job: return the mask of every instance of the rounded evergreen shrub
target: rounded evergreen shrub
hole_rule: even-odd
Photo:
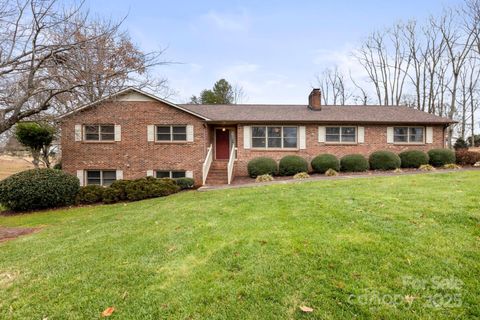
[[[400,153],[399,156],[401,160],[401,167],[404,168],[418,168],[422,165],[428,164],[429,162],[429,158],[428,154],[422,151],[418,150],[409,150]]]
[[[392,152],[388,151],[377,151],[370,154],[369,159],[370,168],[373,170],[394,170],[400,167],[401,163],[400,157],[396,154]]]
[[[311,161],[311,165],[314,172],[321,173],[325,173],[327,170],[332,169],[336,171],[340,171],[340,165],[339,161],[336,156],[335,156],[331,154],[321,154],[316,157]]]
[[[194,179],[190,178],[178,178],[174,179],[174,181],[180,188],[182,190],[189,189],[193,188],[195,183]]]
[[[298,156],[293,155],[289,155],[282,158],[279,163],[279,174],[283,176],[295,175],[296,174],[302,172],[307,172],[308,170],[308,164],[306,160]]]
[[[180,188],[173,180],[169,179],[158,179],[151,177],[147,177],[139,179],[130,181],[126,186],[126,196],[129,201],[135,201],[150,198],[166,196],[178,192]]]
[[[127,199],[121,199],[123,198],[122,195],[123,193],[121,189],[117,188],[106,187],[103,193],[103,202],[106,204],[110,204],[119,202]]]
[[[104,192],[106,188],[103,187],[99,185],[89,185],[87,186],[81,187],[78,193],[76,198],[76,202],[79,204],[91,204],[98,203],[103,201]]]
[[[359,154],[350,154],[352,155],[347,155],[341,158],[340,164],[341,170],[341,171],[350,172],[361,172],[366,171],[369,169],[369,165],[368,161],[363,155]]]
[[[428,151],[429,158],[429,162],[432,166],[437,167],[441,167],[447,164],[453,163],[457,162],[456,161],[455,153],[451,150],[447,149],[433,149]]]
[[[51,208],[73,204],[80,187],[78,178],[59,170],[51,169],[32,169],[15,174],[1,181],[0,182],[0,203],[8,209],[16,211]]]
[[[256,178],[257,176],[269,174],[267,175],[273,175],[277,174],[278,168],[277,163],[274,159],[266,157],[259,157],[251,160],[249,162],[247,166],[248,172],[250,177],[255,178]]]

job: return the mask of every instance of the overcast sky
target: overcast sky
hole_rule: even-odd
[[[388,26],[395,22],[414,18],[421,20],[440,13],[443,6],[460,4],[462,0],[423,0],[281,1],[248,0],[244,1],[168,1],[86,0],[92,13],[116,19],[128,15],[124,25],[129,31],[134,41],[145,50],[157,50],[166,47],[165,59],[178,62],[158,69],[158,73],[169,80],[171,88],[178,93],[172,100],[186,103],[191,95],[199,93],[202,89],[211,87],[216,80],[224,78],[243,87],[247,95],[247,103],[304,103],[311,88],[315,83],[315,76],[325,67],[337,65],[351,69],[354,74],[362,71],[348,53],[371,31]]]

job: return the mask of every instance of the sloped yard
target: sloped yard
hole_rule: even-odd
[[[0,218],[0,226],[42,228],[38,232],[0,243],[0,319],[96,319],[108,307],[114,307],[113,319],[157,319],[164,318],[187,319],[327,319],[350,318],[421,319],[480,318],[480,199],[478,187],[480,172],[458,172],[430,175],[380,177],[368,179],[327,181],[205,192],[186,192],[167,197],[134,203],[87,207]],[[314,312],[303,312],[300,307],[311,307]]]

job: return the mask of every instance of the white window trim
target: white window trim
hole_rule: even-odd
[[[394,126],[393,129],[393,144],[398,145],[425,145],[426,143],[426,127],[422,126]],[[421,142],[413,141],[415,142],[410,142],[410,128],[422,128],[423,130],[423,141]],[[405,142],[396,142],[395,139],[395,128],[407,128],[407,141]]]
[[[97,171],[101,172],[100,173],[100,186],[105,186],[104,184],[104,180],[103,175],[104,171],[114,171],[115,173],[115,181],[119,180],[118,178],[118,174],[119,170],[113,169],[88,169],[84,170],[84,186],[93,185],[95,184],[89,184],[88,181],[88,172]]]
[[[325,132],[324,143],[327,144],[332,144],[351,145],[358,144],[358,131],[359,127],[357,126],[353,126],[345,125],[341,126],[333,125],[329,125],[324,127],[325,128]],[[342,141],[342,128],[355,128],[355,141]],[[327,141],[327,128],[340,128],[339,135],[340,141]]]
[[[154,125],[154,141],[158,143],[183,143],[190,142],[188,139],[188,125],[182,124],[156,124],[158,125]],[[185,140],[173,140],[173,127],[185,127],[185,136],[186,136]],[[170,140],[158,140],[158,127],[170,127]]]
[[[300,146],[299,147],[300,140],[299,142],[300,128],[301,127],[292,125],[293,126],[285,125],[254,125],[250,126],[251,133],[250,135],[251,149],[256,150],[299,150]],[[268,129],[269,127],[274,128],[280,127],[281,129],[281,143],[282,147],[271,147],[273,148],[268,147]],[[285,128],[297,128],[297,137],[296,142],[297,146],[295,147],[283,147],[284,141],[284,134],[283,129]],[[254,147],[253,144],[253,139],[259,137],[254,137],[253,134],[253,128],[255,128],[256,127],[265,127],[266,130],[265,135],[265,143],[266,141],[265,147]]]
[[[114,124],[83,124],[82,127],[82,139],[84,142],[101,143],[110,143],[119,142],[115,139],[117,139],[117,131],[116,127],[118,127]],[[101,127],[103,126],[113,126],[114,129],[113,138],[112,140],[102,140],[101,137]],[[86,136],[87,136],[86,130],[85,127],[87,126],[97,126],[98,128],[99,139],[97,140],[87,140]]]

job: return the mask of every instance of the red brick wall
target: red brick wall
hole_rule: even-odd
[[[131,179],[145,177],[147,170],[178,170],[193,171],[193,176],[197,185],[202,183],[202,165],[205,157],[206,147],[206,129],[203,121],[199,118],[159,102],[135,102],[117,101],[106,103],[72,115],[64,119],[62,123],[62,164],[65,171],[76,175],[76,170],[95,169],[110,169],[123,170],[124,179]],[[194,142],[180,143],[169,143],[147,142],[147,126],[155,124],[190,124],[194,126]],[[121,124],[121,142],[75,142],[75,124],[101,124]]]
[[[237,130],[237,143],[238,147],[236,167],[236,175],[241,176],[247,176],[247,165],[250,159],[261,156],[270,157],[276,160],[280,160],[283,156],[291,154],[298,155],[304,158],[309,162],[317,155],[323,153],[329,153],[341,157],[348,154],[359,153],[367,156],[371,153],[378,150],[387,150],[398,153],[408,149],[413,149],[427,151],[434,148],[444,148],[444,130],[443,126],[433,126],[433,144],[410,145],[387,144],[387,126],[373,125],[364,125],[365,131],[365,143],[346,145],[344,144],[338,145],[327,144],[318,142],[318,125],[306,124],[306,149],[291,151],[292,150],[284,151],[272,151],[249,149],[244,149],[243,144],[243,125],[238,125]]]

